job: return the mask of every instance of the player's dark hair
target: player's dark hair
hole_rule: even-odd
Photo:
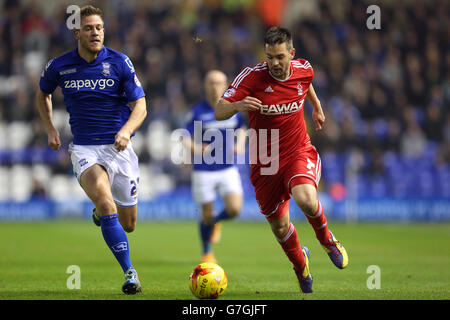
[[[80,15],[81,19],[92,15],[97,15],[101,17],[103,13],[102,10],[91,5],[86,5],[80,9]]]
[[[286,43],[286,45],[289,50],[293,47],[292,38],[291,32],[287,29],[282,27],[276,26],[272,26],[274,27],[269,28],[266,33],[265,36],[264,41],[266,45],[275,45],[279,44]]]

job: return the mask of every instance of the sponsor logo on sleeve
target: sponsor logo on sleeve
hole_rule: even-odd
[[[130,69],[131,74],[132,73],[135,73],[135,70],[133,65],[130,59],[128,57],[127,59],[126,57],[125,62]]]
[[[139,87],[141,87],[142,86],[136,74],[134,77],[135,84]]]

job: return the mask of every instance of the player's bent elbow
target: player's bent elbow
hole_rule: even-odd
[[[148,113],[146,108],[143,109],[142,120],[145,120],[146,116],[147,118]]]
[[[46,101],[50,96],[51,98],[51,94],[48,94],[39,89],[38,88],[36,95],[37,102],[38,101]]]

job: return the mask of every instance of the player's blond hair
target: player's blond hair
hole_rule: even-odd
[[[97,15],[101,17],[102,17],[103,13],[102,10],[91,5],[85,5],[87,6],[83,6],[80,10],[80,16],[82,20],[85,16],[86,17],[94,15]]]

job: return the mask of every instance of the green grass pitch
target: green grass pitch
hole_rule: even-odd
[[[315,238],[313,230],[306,221],[295,222],[301,244],[310,248],[310,269],[314,279],[313,294],[306,295],[299,293],[295,276],[290,263],[273,236],[267,222],[224,222],[222,241],[213,247],[217,258],[228,275],[228,288],[220,300],[282,300],[349,299],[356,300],[450,299],[450,224],[393,224],[367,223],[347,224],[330,221],[330,228],[347,249],[349,256],[349,266],[344,270],[336,269]],[[139,222],[135,231],[129,235],[132,262],[139,274],[144,293],[133,296],[126,296],[120,291],[123,280],[122,271],[104,242],[99,228],[87,221],[53,221],[26,223],[0,223],[0,236],[2,247],[0,262],[0,300],[15,299],[68,299],[181,300],[195,299],[188,288],[188,275],[199,261],[200,247],[197,222]],[[71,265],[78,265],[81,271],[81,289],[67,289],[67,268]],[[367,281],[373,274],[366,271],[372,264],[380,268],[380,289],[368,289]]]

